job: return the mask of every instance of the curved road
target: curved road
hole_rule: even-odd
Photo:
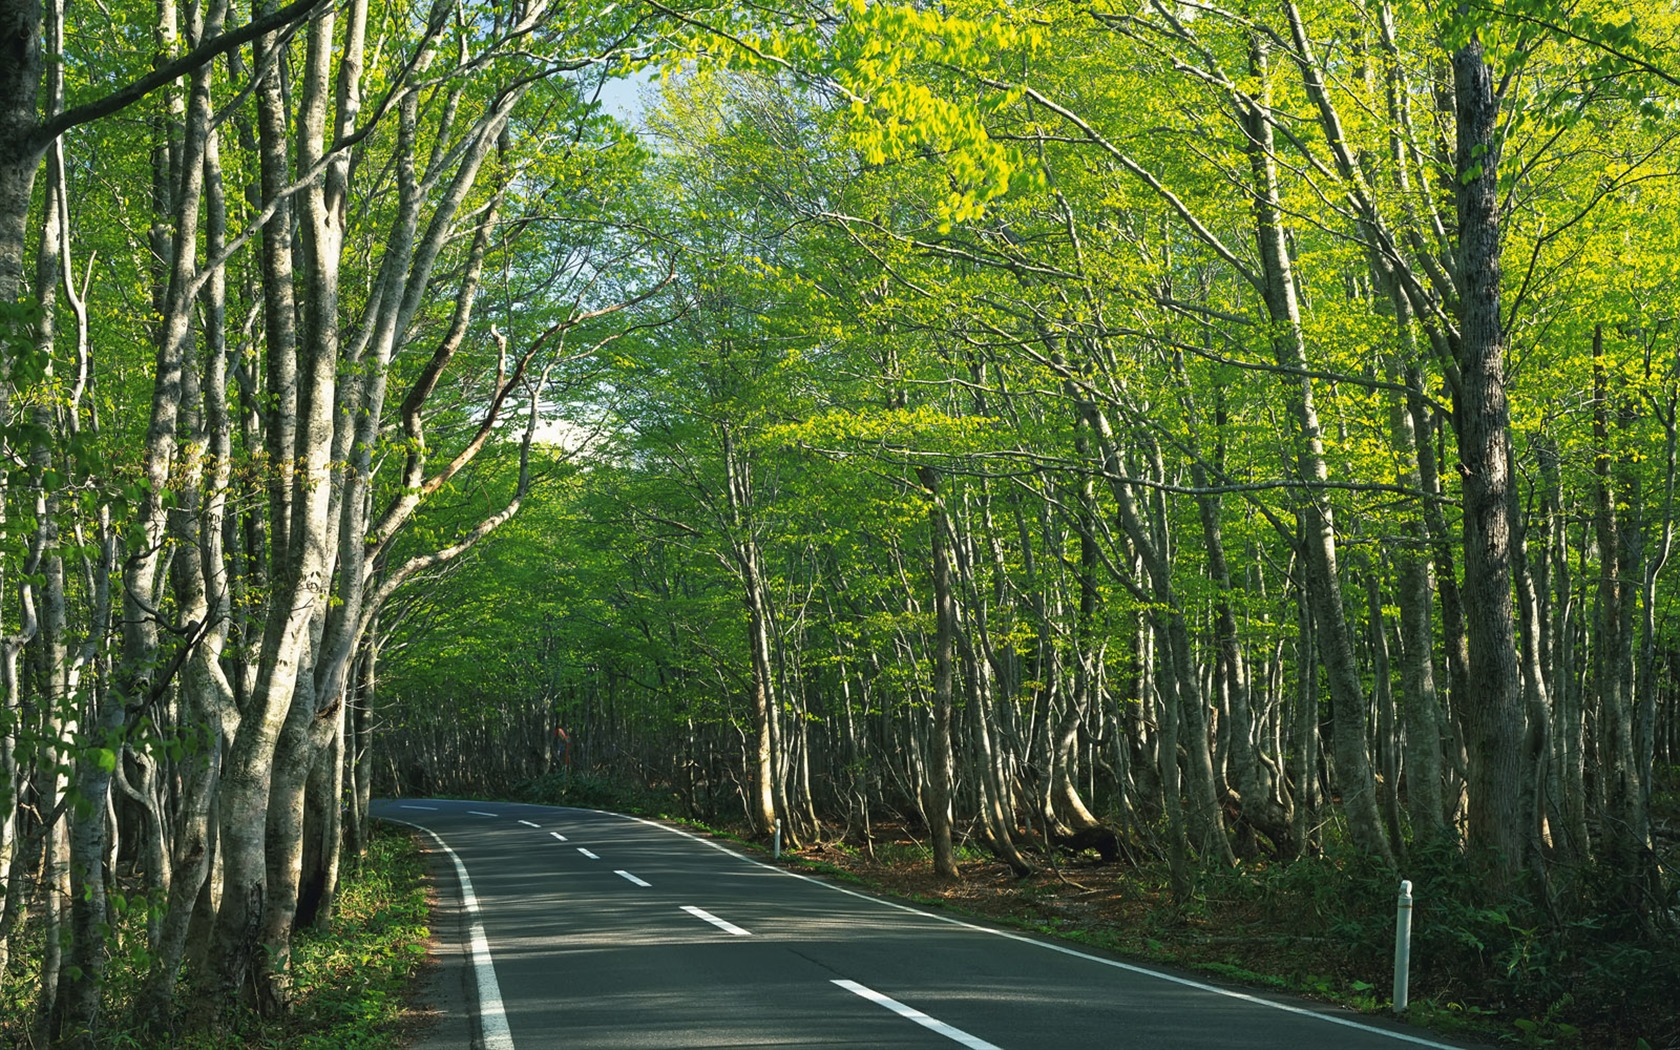
[[[467,1002],[426,1045],[504,1050],[549,1048],[816,1047],[1011,1050],[1114,1047],[1154,1050],[1394,1050],[1467,1046],[1415,1029],[1138,966],[1103,954],[928,912],[774,867],[665,825],[591,810],[444,800],[376,802],[374,815],[419,826],[444,846],[459,883]]]

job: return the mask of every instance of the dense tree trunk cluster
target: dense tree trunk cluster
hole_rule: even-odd
[[[66,7],[64,0],[0,0],[0,995],[29,1005],[36,1043],[91,1047],[111,1032],[109,967],[123,965],[135,1021],[157,1034],[243,1005],[285,1013],[292,933],[331,916],[338,867],[362,846],[374,791],[490,794],[549,777],[639,783],[797,846],[837,831],[870,847],[883,820],[923,837],[941,879],[976,845],[1026,874],[1060,841],[1163,864],[1181,901],[1209,868],[1341,850],[1393,872],[1428,850],[1462,857],[1490,897],[1602,894],[1648,930],[1673,922],[1665,810],[1680,757],[1672,588],[1680,341],[1671,306],[1678,217],[1673,14],[1534,2],[1513,11],[1319,0],[1111,5],[849,4],[788,20],[756,8],[306,0],[244,9],[222,0]],[[603,81],[662,55],[679,67],[637,142],[589,101]]]
[[[540,695],[590,768],[673,791],[689,811],[810,838],[836,824],[865,843],[883,819],[925,833],[936,871],[953,876],[956,845],[976,842],[1026,871],[1030,845],[1106,823],[1135,854],[1164,856],[1182,897],[1202,866],[1350,846],[1391,869],[1422,846],[1460,849],[1496,896],[1528,878],[1555,898],[1613,870],[1625,906],[1659,921],[1663,846],[1652,829],[1651,784],[1677,757],[1663,570],[1671,547],[1679,341],[1656,284],[1662,238],[1623,235],[1632,214],[1674,216],[1677,197],[1657,158],[1676,133],[1608,82],[1669,97],[1661,69],[1536,16],[1485,46],[1486,24],[1461,13],[1428,23],[1389,7],[1277,3],[1236,12],[1158,3],[1125,15],[1045,8],[1051,29],[1029,44],[978,9],[953,9],[914,29],[864,11],[854,19],[899,46],[892,69],[847,64],[851,36],[834,36],[830,83],[810,88],[703,73],[672,89],[649,118],[670,200],[661,218],[691,253],[661,309],[683,320],[638,337],[608,392],[616,433],[559,511],[569,525],[525,540],[518,559],[564,563],[572,581],[542,605],[563,642]],[[988,163],[1013,168],[981,217],[952,201]],[[1583,67],[1605,77],[1565,113],[1549,94]],[[954,58],[936,41],[962,34],[999,42],[1000,52]],[[456,680],[435,663],[420,677],[398,671],[399,694]],[[1016,151],[1004,161],[974,145],[975,128]]]
[[[516,513],[547,453],[531,453],[542,404],[568,378],[569,338],[641,277],[629,266],[603,286],[595,235],[564,221],[595,206],[586,184],[624,162],[628,147],[591,131],[579,90],[622,45],[632,21],[556,22],[546,5],[414,8],[352,0],[233,11],[224,0],[158,4],[139,50],[88,44],[134,13],[26,1],[4,5],[0,181],[3,497],[4,705],[0,720],[0,991],[10,1005],[34,995],[33,1045],[91,1046],[137,1024],[155,1041],[185,1021],[213,1023],[238,1002],[275,1016],[288,1011],[292,933],[330,918],[340,866],[366,842],[379,615],[405,583],[436,572]],[[108,1017],[106,970],[119,955],[126,967],[132,1017]],[[460,495],[472,484],[471,510],[423,526],[422,504]],[[129,63],[154,69],[112,93]],[[542,204],[544,193],[570,195],[569,210]],[[533,208],[553,225],[533,230]]]

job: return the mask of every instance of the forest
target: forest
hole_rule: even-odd
[[[1215,895],[1300,888],[1373,906],[1379,934],[1401,877],[1460,903],[1435,926],[1442,985],[1547,1021],[1527,1045],[1680,1046],[1680,608],[1673,583],[1680,409],[1680,6],[1669,0],[1138,0],[755,5],[529,0],[0,1],[0,1038],[28,1047],[150,1045],[293,1009],[293,943],[332,919],[342,881],[368,854],[374,796],[575,798],[584,786],[763,841],[864,850],[909,835],[934,886],[987,862],[1032,880],[1070,843],[1157,878],[1165,909],[1189,916]]]

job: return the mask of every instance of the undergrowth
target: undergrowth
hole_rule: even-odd
[[[561,770],[516,785],[512,793],[512,800],[536,804],[598,809],[650,817],[666,817],[677,809],[677,799],[672,793],[659,791],[631,782],[592,772]]]
[[[343,874],[333,919],[327,931],[300,930],[293,943],[294,1009],[286,1019],[267,1022],[246,1011],[231,1012],[217,1032],[178,1032],[160,1036],[142,1031],[132,1018],[134,998],[149,967],[143,902],[127,897],[116,913],[97,1046],[114,1050],[167,1046],[193,1050],[384,1050],[400,1046],[409,1014],[406,999],[427,953],[429,918],[425,861],[407,832],[375,826],[365,860]],[[0,999],[0,1046],[22,1049],[39,1045],[40,1032],[32,1030],[41,954],[41,932],[32,926],[18,944]],[[181,1002],[183,1018],[195,1004]]]
[[[1528,883],[1491,900],[1484,881],[1456,849],[1414,845],[1402,873],[1413,882],[1412,1018],[1447,1029],[1469,1028],[1526,1046],[1680,1047],[1680,954],[1661,930],[1643,925],[1600,873],[1588,873],[1566,882],[1560,874],[1547,890]],[[1322,994],[1364,1009],[1388,1008],[1395,937],[1396,877],[1348,848],[1332,846],[1322,856],[1286,865],[1254,866],[1205,878],[1203,899],[1190,909],[1241,915],[1283,914],[1296,936],[1315,939],[1312,952],[1270,954],[1276,963],[1294,957],[1284,977],[1299,990]]]
[[[964,861],[964,880],[952,887],[933,882],[924,850],[909,836],[875,845],[873,861],[843,843],[825,843],[788,860],[802,869],[843,876],[874,890],[1153,962],[1183,967],[1235,982],[1297,993],[1373,1014],[1390,1013],[1398,875],[1340,843],[1328,841],[1322,854],[1292,863],[1250,862],[1228,871],[1202,871],[1190,899],[1173,902],[1164,865],[1097,865],[1088,860],[1063,861],[1060,870],[1017,879],[995,860]],[[1484,882],[1456,849],[1414,846],[1401,874],[1413,882],[1414,907],[1410,1020],[1438,1030],[1511,1046],[1592,1050],[1680,1050],[1680,951],[1662,931],[1641,925],[1604,878],[1555,876],[1547,894],[1524,886],[1492,902]]]

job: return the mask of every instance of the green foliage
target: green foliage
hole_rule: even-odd
[[[1449,546],[1460,530],[1452,412],[1454,178],[1438,124],[1452,89],[1444,52],[1476,35],[1509,82],[1504,137],[1471,165],[1500,163],[1511,434],[1534,568],[1554,573],[1547,615],[1571,617],[1573,637],[1550,642],[1568,689],[1597,656],[1592,588],[1608,557],[1586,533],[1602,462],[1619,470],[1615,509],[1657,543],[1666,409],[1677,380],[1671,317],[1678,198],[1671,168],[1673,95],[1658,75],[1671,15],[1535,0],[1493,9],[1400,4],[1392,45],[1356,4],[1304,0],[1305,33],[1320,51],[1356,170],[1341,174],[1289,44],[1263,73],[1249,65],[1254,13],[1148,5],[1123,15],[1053,2],[1012,8],[847,3],[819,25],[750,8],[692,7],[647,131],[648,154],[622,157],[641,176],[623,211],[670,250],[672,278],[564,407],[608,432],[501,537],[418,606],[449,631],[402,626],[386,678],[402,726],[465,724],[512,751],[523,712],[578,725],[589,768],[525,783],[520,797],[566,804],[727,815],[740,809],[752,718],[746,577],[762,572],[783,726],[808,731],[818,807],[915,793],[902,742],[928,708],[931,539],[921,467],[937,467],[963,564],[963,641],[984,651],[1001,720],[1037,726],[1077,660],[1098,652],[1106,689],[1088,735],[1111,734],[1115,714],[1149,719],[1147,619],[1183,609],[1202,674],[1219,679],[1210,609],[1224,601],[1273,710],[1324,702],[1297,646],[1302,502],[1308,494],[1333,508],[1345,587],[1371,580],[1372,603],[1347,602],[1367,689],[1379,680],[1370,641],[1394,630],[1401,561],[1424,550],[1420,518],[1436,511]],[[1670,973],[1602,867],[1494,897],[1455,847],[1412,843],[1405,874],[1416,882],[1419,1010],[1474,1021],[1495,1001],[1526,1012],[1534,1038],[1564,1038],[1590,1000],[1660,1010],[1661,994],[1565,998],[1575,989],[1666,988]],[[1289,909],[1337,960],[1304,964],[1276,980],[1373,1010],[1391,950],[1396,873],[1349,848],[1331,823],[1311,860],[1200,875],[1205,894]],[[1279,181],[1311,377],[1276,372],[1277,325],[1254,286],[1254,163],[1242,117],[1263,92],[1277,109]],[[1120,525],[1119,492],[1137,500],[1170,557],[1171,601],[1149,591]],[[1307,385],[1316,401],[1329,485],[1303,484],[1290,396]],[[1411,410],[1437,428],[1420,437],[1445,478],[1440,494],[1423,491],[1396,422]],[[1381,271],[1398,258],[1420,284],[1406,309],[1440,313],[1399,329]],[[1235,579],[1227,593],[1213,580],[1202,515],[1219,521]],[[1607,436],[1594,433],[1590,375],[1604,370],[1619,416]],[[1115,421],[1114,460],[1092,447],[1088,403]],[[1206,898],[1161,910],[1159,928],[1212,914]],[[1091,534],[1103,569],[1080,579],[1081,529]],[[1279,715],[1265,750],[1289,750],[1297,722]],[[856,718],[867,756],[840,755],[843,725]],[[505,475],[450,489],[462,501],[505,487]],[[1658,632],[1675,633],[1668,585],[1659,594]],[[1082,587],[1094,598],[1088,623],[1074,613]],[[1418,748],[1409,726],[1383,744]],[[1414,109],[1403,127],[1389,91]],[[1654,804],[1673,813],[1672,783]]]
[[[1413,1008],[1419,1018],[1438,1015],[1474,1019],[1492,1016],[1485,1004],[1500,1004],[1520,1016],[1514,1023],[1529,1046],[1569,1046],[1582,1025],[1672,1014],[1672,993],[1680,987],[1680,959],[1662,947],[1662,940],[1628,927],[1628,911],[1610,896],[1584,895],[1556,919],[1529,894],[1489,902],[1484,877],[1453,847],[1415,845],[1403,872],[1414,884],[1412,958]],[[1207,893],[1253,901],[1297,917],[1300,934],[1326,936],[1353,969],[1339,974],[1316,971],[1292,977],[1297,988],[1380,1007],[1369,993],[1386,988],[1394,946],[1395,878],[1342,844],[1330,844],[1321,857],[1209,878]]]
[[[425,959],[430,932],[425,860],[408,832],[376,826],[363,862],[343,873],[334,917],[327,931],[299,931],[292,958],[296,1010],[280,1025],[241,1012],[229,1017],[227,1029],[212,1034],[181,1028],[168,1036],[168,1044],[186,1050],[229,1050],[250,1047],[266,1050],[391,1050],[404,1044],[414,980]],[[112,894],[112,955],[106,970],[103,1016],[106,1020],[95,1045],[112,1049],[161,1045],[131,1018],[131,1010],[153,960],[147,948],[147,925],[161,916],[162,904],[143,895]],[[0,1040],[16,1046],[33,1045],[26,1030],[38,981],[40,925],[38,916],[12,945],[13,956],[0,997]]]
[[[406,832],[376,827],[363,861],[348,873],[337,899],[331,928],[324,934],[303,934],[294,945],[293,966],[302,1001],[295,1024],[300,1030],[295,1037],[300,1050],[334,1047],[382,1048],[401,1044],[400,1025],[408,1008],[406,998],[425,956],[429,937],[430,910],[425,883],[426,862]]]
[[[512,794],[515,799],[530,803],[604,810],[653,817],[667,817],[677,810],[676,800],[671,794],[650,789],[644,785],[589,772],[563,772],[551,774],[516,786]]]

